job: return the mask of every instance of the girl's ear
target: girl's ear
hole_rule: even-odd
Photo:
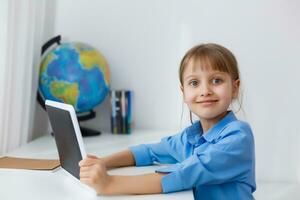
[[[184,86],[180,85],[181,92],[183,93],[183,87]]]
[[[233,88],[232,93],[233,99],[236,99],[238,96],[240,84],[240,80],[238,79],[234,81],[233,82]]]
[[[180,85],[180,89],[182,93],[182,98],[185,103],[184,90],[184,89],[182,85]]]

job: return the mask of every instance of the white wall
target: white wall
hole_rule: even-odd
[[[4,83],[6,70],[5,69],[5,65],[7,61],[6,57],[6,53],[7,49],[6,50],[7,45],[6,44],[7,32],[8,6],[8,2],[6,1],[1,1],[0,12],[0,60],[0,84],[3,85]],[[4,147],[4,145],[2,141],[4,141],[4,136],[1,132],[3,131],[3,119],[1,114],[0,116],[0,153]],[[0,113],[3,113],[4,107],[4,100],[3,95],[4,97],[4,91],[2,87],[0,87]]]
[[[134,117],[135,127],[144,128],[180,130],[181,108],[182,104],[177,71],[180,60],[188,48],[199,43],[208,42],[214,42],[222,44],[230,49],[235,53],[240,65],[243,86],[245,118],[252,126],[256,140],[257,170],[258,179],[294,181],[300,179],[299,134],[298,118],[300,95],[297,90],[299,69],[298,59],[300,51],[299,1],[293,0],[238,1],[232,0],[223,1],[169,0],[162,1],[156,0],[129,0],[125,1],[119,0],[102,1],[90,0],[58,0],[56,4],[54,34],[60,34],[66,39],[72,41],[81,41],[91,44],[100,50],[107,59],[111,70],[112,88],[117,89],[125,88],[134,90]],[[109,130],[108,102],[97,108],[98,114],[97,118],[87,123],[91,127],[103,130]]]
[[[0,84],[4,84],[3,83],[2,81],[4,80],[5,73],[6,53],[6,39],[5,41],[7,34],[7,27],[8,9],[8,2],[6,1],[1,1],[0,11],[0,26],[1,24],[0,30],[1,28],[0,35]],[[0,98],[0,107],[2,110],[2,106],[1,106],[3,102],[2,103],[2,98]],[[3,93],[2,89],[1,91],[0,89],[0,97],[2,97]]]

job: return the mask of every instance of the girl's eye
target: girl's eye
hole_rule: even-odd
[[[223,82],[222,81],[222,80],[218,78],[214,78],[213,80],[212,78],[212,84],[217,85]]]
[[[189,85],[193,87],[196,87],[198,85],[198,81],[194,80],[193,80],[189,82]]]

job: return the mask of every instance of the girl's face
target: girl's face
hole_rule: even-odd
[[[194,62],[188,63],[183,72],[182,78],[183,82],[181,89],[183,93],[184,101],[192,112],[196,115],[202,120],[210,121],[210,120],[214,121],[225,115],[230,104],[233,99],[237,97],[238,93],[239,85],[239,80],[232,80],[231,76],[227,73],[214,70],[209,67],[202,67],[199,65],[194,65]]]

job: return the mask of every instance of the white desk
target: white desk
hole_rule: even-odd
[[[256,200],[299,200],[300,198],[300,184],[295,182],[277,181],[264,181],[260,180],[257,184],[257,190],[254,194]]]
[[[66,175],[62,170],[46,171],[24,170],[0,169],[0,200],[39,199],[48,200],[59,199],[69,200],[84,199],[107,199],[111,200],[118,199],[159,199],[186,200],[193,199],[193,194],[192,190],[167,194],[143,195],[104,196],[95,196],[71,178]],[[130,135],[113,135],[109,133],[103,133],[99,136],[84,138],[87,153],[103,156],[125,149],[133,145],[143,143],[147,143],[159,141],[162,136],[172,134],[175,132],[157,131],[135,131]],[[53,137],[49,135],[37,139],[8,154],[8,155],[12,156],[47,159],[58,159],[58,155]],[[150,166],[148,167],[130,167],[111,170],[107,173],[114,174],[123,174],[129,175],[153,172],[159,166]]]

